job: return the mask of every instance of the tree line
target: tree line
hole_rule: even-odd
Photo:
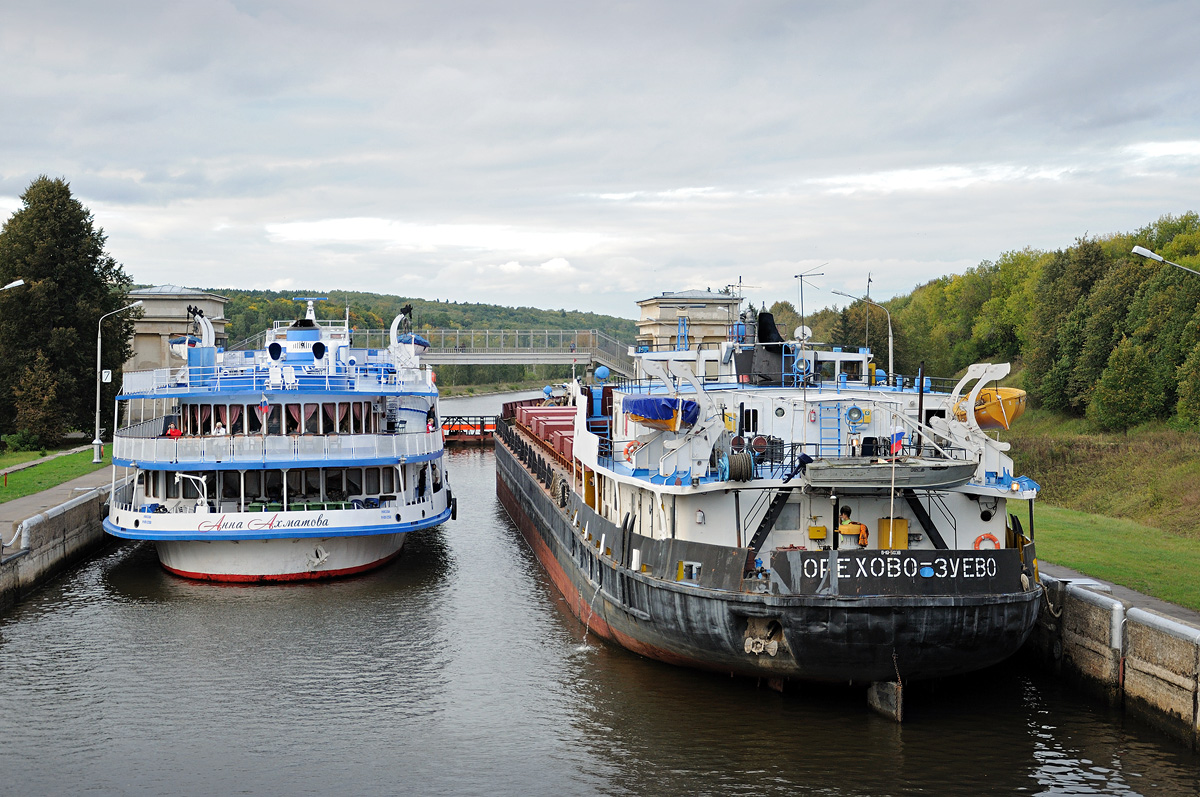
[[[1133,232],[1081,238],[1065,250],[1043,251],[1028,248],[1007,252],[960,274],[935,279],[906,294],[880,303],[892,316],[896,371],[911,375],[924,363],[926,375],[953,376],[975,361],[1012,361],[1022,383],[1036,404],[1071,416],[1084,417],[1104,431],[1123,430],[1151,420],[1168,420],[1187,426],[1200,426],[1200,276],[1132,254],[1137,244],[1183,266],[1200,271],[1200,215],[1190,212],[1177,216],[1166,216]],[[843,346],[871,345],[879,363],[888,343],[885,312],[860,300],[843,307],[825,308],[805,318],[815,340]],[[788,332],[801,321],[790,302],[778,302],[770,308]],[[869,313],[871,338],[865,337]]]
[[[232,344],[250,337],[269,327],[273,321],[299,317],[305,310],[304,303],[291,300],[296,296],[323,296],[329,299],[314,306],[319,319],[344,318],[348,307],[351,326],[356,329],[386,329],[404,305],[412,305],[415,329],[596,329],[620,340],[631,342],[637,337],[635,321],[600,314],[563,309],[547,310],[530,307],[508,307],[489,304],[428,300],[415,297],[337,290],[323,293],[303,290],[282,291],[226,289],[217,287],[204,289],[230,299],[225,308],[228,341]]]

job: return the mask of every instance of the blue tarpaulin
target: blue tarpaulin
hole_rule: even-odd
[[[647,424],[659,428],[677,428],[693,425],[699,417],[699,404],[692,400],[683,400],[661,396],[627,397],[622,405],[625,412],[644,420]]]

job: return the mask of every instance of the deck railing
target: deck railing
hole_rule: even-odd
[[[114,437],[113,454],[115,459],[146,463],[154,462],[186,464],[247,463],[395,458],[401,460],[432,454],[442,449],[441,431],[399,434],[258,436],[184,437],[176,438],[131,436],[123,429]]]

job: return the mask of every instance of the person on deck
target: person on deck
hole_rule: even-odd
[[[217,421],[214,428],[213,432],[213,436],[226,436],[226,430],[222,422]]]
[[[866,525],[851,520],[851,507],[843,505],[840,511],[840,524],[839,533],[844,533],[848,534],[857,532],[858,536],[858,544],[860,548],[866,548],[868,543],[868,529]]]
[[[182,432],[178,429],[174,423],[170,423],[165,435],[173,439],[177,439],[182,436]]]

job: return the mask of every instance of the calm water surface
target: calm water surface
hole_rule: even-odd
[[[378,572],[326,585],[224,586],[186,582],[162,572],[150,546],[124,544],[60,579],[0,618],[0,794],[654,794],[839,795],[1016,793],[1190,795],[1200,794],[1200,759],[1181,745],[1041,677],[1008,667],[909,694],[907,723],[899,727],[867,711],[862,692],[819,689],[784,696],[745,682],[671,668],[584,638],[494,497],[494,460],[490,451],[452,451],[451,479],[459,499],[459,521],[411,536],[401,558]],[[486,412],[459,404],[443,412]]]

